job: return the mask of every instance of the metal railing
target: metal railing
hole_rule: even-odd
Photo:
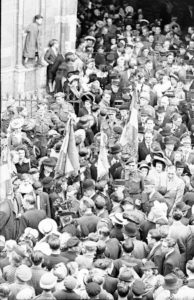
[[[8,100],[9,101],[13,99],[15,102],[17,107],[26,107],[28,111],[30,117],[34,117],[36,113],[38,107],[38,103],[47,98],[47,96],[46,92],[39,93],[35,91],[34,93],[30,92],[22,93],[15,96],[12,95],[8,93],[2,96],[2,100],[1,98],[2,104],[2,110],[3,112],[6,108]]]
[[[11,100],[13,98],[17,107],[26,107],[30,118],[36,117],[35,116],[38,108],[38,104],[46,99],[47,99],[48,106],[50,103],[48,98],[53,98],[45,92],[40,93],[36,92],[32,93],[25,93],[19,94],[14,97],[10,94],[8,93],[5,95],[3,95],[1,100],[2,102],[2,112],[6,110],[7,104],[7,102]],[[80,100],[76,100],[78,101],[67,101],[73,105],[74,108],[74,110],[76,105],[80,105]]]

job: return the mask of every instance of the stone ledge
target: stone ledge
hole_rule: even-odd
[[[46,85],[46,66],[41,66],[40,68],[34,67],[30,68],[26,68],[23,66],[17,66],[14,68],[3,69],[1,72],[1,94],[11,94],[14,96],[18,94],[18,93],[33,92],[37,90],[41,90],[45,89]]]

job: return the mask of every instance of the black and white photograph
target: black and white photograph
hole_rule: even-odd
[[[194,300],[194,0],[1,0],[1,79],[0,83],[1,103],[0,150],[0,300]]]

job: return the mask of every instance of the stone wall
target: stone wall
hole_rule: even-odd
[[[22,64],[22,55],[25,38],[25,28],[31,23],[33,18],[36,14],[40,14],[44,17],[42,26],[41,43],[42,43],[43,55],[50,39],[54,38],[59,39],[62,53],[74,49],[75,46],[76,32],[77,0],[1,0],[2,7],[1,12],[1,95],[7,93],[15,95],[22,92],[44,89],[46,80],[46,67],[26,69]]]

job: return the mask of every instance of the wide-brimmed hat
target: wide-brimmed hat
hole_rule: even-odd
[[[174,80],[179,81],[179,77],[178,74],[172,73],[170,73],[169,77],[170,75],[170,77],[176,79]]]
[[[46,290],[50,290],[54,288],[57,282],[57,277],[52,274],[53,273],[48,272],[44,274],[43,274],[40,279],[40,286],[41,288]]]
[[[161,163],[165,166],[166,166],[166,162],[165,158],[157,156],[156,154],[153,158],[153,159],[152,163],[155,168],[157,162]]]
[[[182,280],[178,278],[175,274],[171,273],[169,274],[164,277],[164,281],[163,288],[169,290],[174,290],[178,288],[182,285]]]
[[[83,39],[88,40],[92,40],[94,43],[96,40],[96,38],[92,36],[87,36]]]
[[[69,82],[71,83],[76,80],[79,81],[80,77],[77,75],[71,75],[68,79]]]
[[[126,225],[128,222],[127,220],[123,218],[123,214],[121,213],[113,213],[115,214],[111,214],[110,217],[111,221],[114,223],[122,225]]]
[[[57,230],[57,224],[54,220],[50,218],[47,218],[45,219],[39,222],[41,223],[38,224],[38,228],[39,230],[43,235],[48,234],[54,232],[58,231]]]
[[[150,170],[150,167],[146,161],[144,160],[145,161],[141,161],[139,164],[139,169],[141,170],[143,168],[148,168],[146,169]]]

